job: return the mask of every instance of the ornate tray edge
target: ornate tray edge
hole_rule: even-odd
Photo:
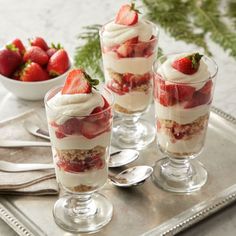
[[[236,200],[236,189],[234,193],[227,196],[223,199],[221,199],[214,204],[201,210],[190,217],[175,225],[161,234],[163,236],[174,235],[180,232],[194,224],[202,220],[208,216],[232,203]],[[31,231],[14,216],[0,201],[0,218],[6,222],[18,235],[23,236],[34,236]],[[226,113],[220,109],[213,106],[211,109],[213,112],[225,119],[233,124],[236,124],[236,118],[235,118],[229,114]],[[154,229],[144,234],[142,234],[146,236],[151,235],[156,235],[157,231]],[[157,227],[160,228],[160,226]]]

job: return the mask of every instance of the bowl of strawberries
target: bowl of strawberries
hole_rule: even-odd
[[[36,37],[29,40],[29,46],[27,47],[23,44],[21,40],[17,38],[12,41],[3,48],[0,49],[0,80],[3,86],[9,91],[19,98],[27,100],[42,100],[49,89],[58,85],[63,84],[70,69],[72,64],[72,62],[65,49],[62,48],[60,44],[56,45],[52,43],[50,47],[42,37]]]

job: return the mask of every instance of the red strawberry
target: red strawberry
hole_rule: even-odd
[[[120,9],[116,17],[115,22],[115,23],[130,26],[128,25],[133,25],[137,23],[138,21],[138,15],[139,11],[135,9],[135,6],[133,2],[131,5],[123,5]]]
[[[132,38],[126,41],[122,44],[116,48],[117,55],[122,58],[128,57],[132,57],[134,53],[134,48],[135,46],[138,42],[138,37],[133,37],[135,38]]]
[[[79,120],[75,118],[72,118],[68,120],[63,124],[58,127],[58,132],[68,135],[71,135],[77,133],[79,130],[80,121]]]
[[[25,48],[21,40],[17,38],[15,39],[10,43],[12,44],[17,48],[18,48],[21,55],[24,55],[25,51]]]
[[[85,137],[89,139],[91,139],[97,136],[106,131],[107,127],[106,126],[102,126],[98,124],[95,122],[89,122],[84,120],[81,124],[80,129],[81,134]]]
[[[1,74],[7,77],[10,77],[20,65],[22,61],[22,59],[19,52],[17,51],[19,50],[11,45],[7,45],[5,49],[0,50],[0,74]]]
[[[83,164],[82,161],[66,162],[59,161],[58,163],[57,161],[57,165],[65,171],[72,172],[84,172],[86,168],[86,165]]]
[[[118,84],[115,80],[112,80],[107,83],[107,88],[115,93],[120,94],[118,95],[123,95],[128,92],[129,92],[129,87],[126,85],[125,84],[123,85]]]
[[[62,138],[66,137],[64,134],[58,131],[55,131],[55,134],[58,139],[62,139]]]
[[[69,58],[66,51],[64,49],[60,49],[52,55],[49,60],[47,67],[47,69],[50,75],[54,77],[54,76],[58,76],[66,72],[68,69],[70,65],[69,62]]]
[[[47,51],[48,47],[49,48],[46,42],[43,38],[39,37],[35,37],[35,38],[28,40],[30,41],[30,45],[32,46],[36,46],[41,48],[42,50]]]
[[[56,46],[53,42],[51,45],[51,48],[50,48],[46,51],[48,56],[49,56],[49,58],[56,52],[60,49],[64,48],[58,43]]]
[[[84,70],[80,69],[75,69],[71,71],[70,72],[67,77],[63,88],[62,90],[62,94],[74,94],[87,93],[91,93],[93,85],[94,86],[95,86],[100,82],[97,80],[93,80]]]
[[[42,69],[40,65],[34,62],[29,62],[31,63],[27,63],[21,74],[20,79],[20,80],[28,82],[33,81],[43,81],[49,79],[48,74]]]
[[[171,106],[175,104],[176,104],[176,102],[175,98],[174,98],[168,93],[164,91],[161,90],[157,92],[159,93],[158,96],[160,104],[162,104],[164,106]]]
[[[180,58],[176,60],[172,63],[172,67],[181,72],[185,74],[189,74],[189,75],[193,74],[198,70],[200,61],[202,56],[198,53],[194,53],[194,54],[181,58]]]
[[[25,53],[23,59],[25,62],[30,61],[34,62],[40,65],[46,65],[48,62],[49,58],[46,52],[41,49],[41,48],[37,46],[33,46],[29,48]]]
[[[198,91],[201,93],[206,94],[210,94],[212,89],[213,84],[212,80],[210,80]]]
[[[193,95],[194,91],[195,93],[195,88],[187,85],[183,85],[179,84],[175,85],[173,84],[163,85],[163,84],[159,87],[170,94],[177,100],[181,102],[183,101],[187,101],[191,99]]]
[[[211,95],[212,94],[205,94],[201,93],[198,91],[194,93],[192,99],[185,104],[184,108],[186,109],[195,107],[201,105],[210,103]]]

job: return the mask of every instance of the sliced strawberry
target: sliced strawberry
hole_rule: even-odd
[[[140,42],[134,46],[134,51],[133,56],[136,57],[145,57],[146,51],[147,50],[149,46],[149,42]]]
[[[210,80],[207,82],[206,83],[199,91],[200,93],[205,94],[210,94],[213,86],[213,84],[212,80]]]
[[[32,62],[27,64],[26,65],[24,69],[23,69],[21,73],[20,80],[27,82],[37,81],[41,81],[48,80],[49,78],[48,74],[45,72],[39,64]]]
[[[58,132],[62,133],[66,135],[71,135],[79,132],[80,126],[80,122],[79,120],[75,118],[72,118],[68,120],[63,124],[58,127]]]
[[[48,46],[45,40],[41,37],[36,37],[34,38],[29,40],[31,46],[36,46],[41,48],[42,50],[47,51],[49,47]]]
[[[84,120],[81,124],[80,129],[81,134],[85,137],[89,139],[92,139],[97,136],[104,132],[105,132],[106,128],[102,126],[101,126],[95,122],[89,122]]]
[[[113,92],[118,94],[119,95],[123,95],[127,92],[125,92],[127,89],[126,87],[124,92],[124,89],[123,91],[123,86],[119,84],[114,80],[110,80],[107,84],[107,88],[111,90]]]
[[[65,134],[58,131],[55,131],[55,134],[58,139],[62,139],[63,138],[67,136],[65,135],[63,135]]]
[[[50,75],[54,77],[57,76],[58,76],[64,73],[68,70],[69,66],[70,66],[69,59],[67,52],[63,49],[60,49],[54,53],[50,58],[48,62],[47,69]]]
[[[198,53],[194,53],[194,54],[180,58],[176,60],[172,63],[172,67],[181,72],[185,74],[189,74],[189,75],[193,74],[197,71],[199,67],[200,61],[202,57],[203,56]]]
[[[49,59],[49,58],[46,52],[41,49],[41,48],[37,46],[33,46],[29,48],[25,53],[23,58],[24,62],[31,61],[36,63],[40,65],[46,65],[48,63]]]
[[[79,69],[75,69],[71,71],[70,71],[66,79],[64,86],[62,90],[62,94],[74,94],[87,93],[91,93],[92,89],[92,86],[90,81],[88,80],[87,75],[84,70]]]
[[[98,155],[91,157],[85,159],[86,163],[86,166],[90,169],[95,168],[100,169],[104,167],[104,163],[100,156]]]
[[[118,56],[118,57],[123,58],[130,57],[132,55],[133,49],[129,44],[124,44],[126,43],[122,44],[118,47],[116,51]]]
[[[71,162],[60,161],[58,162],[57,163],[58,167],[63,169],[64,171],[71,172],[84,172],[86,168],[85,164],[81,161]]]
[[[201,93],[198,91],[196,91],[193,95],[192,99],[185,104],[184,108],[187,109],[195,107],[201,105],[210,103],[211,98],[211,94],[205,94]]]
[[[21,55],[24,55],[25,51],[25,48],[21,40],[17,38],[15,39],[10,43],[12,44],[17,48],[18,48]]]
[[[127,25],[127,26],[136,24],[138,21],[138,12],[135,8],[135,7],[133,3],[130,5],[123,5],[120,9],[116,17],[115,22],[117,24]]]
[[[158,96],[160,104],[162,104],[164,106],[174,106],[172,105],[176,104],[176,102],[175,98],[174,98],[168,93],[164,91],[160,90]]]

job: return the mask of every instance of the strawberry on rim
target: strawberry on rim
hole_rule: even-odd
[[[135,8],[135,4],[133,3],[130,4],[132,5],[127,4],[122,6],[121,7],[116,17],[115,22],[117,24],[126,25],[128,26],[136,24],[138,21],[138,13],[141,13]]]
[[[183,57],[176,60],[172,63],[172,67],[181,72],[185,74],[191,75],[192,74],[196,73],[199,67],[200,63],[200,61],[203,55],[202,55],[198,53],[195,53],[188,56]]]
[[[92,91],[92,87],[96,89],[96,87],[95,86],[99,84],[99,80],[95,79],[93,79],[82,69],[75,69],[71,71],[70,71],[66,79],[64,86],[62,90],[62,94],[72,94],[91,93]]]

